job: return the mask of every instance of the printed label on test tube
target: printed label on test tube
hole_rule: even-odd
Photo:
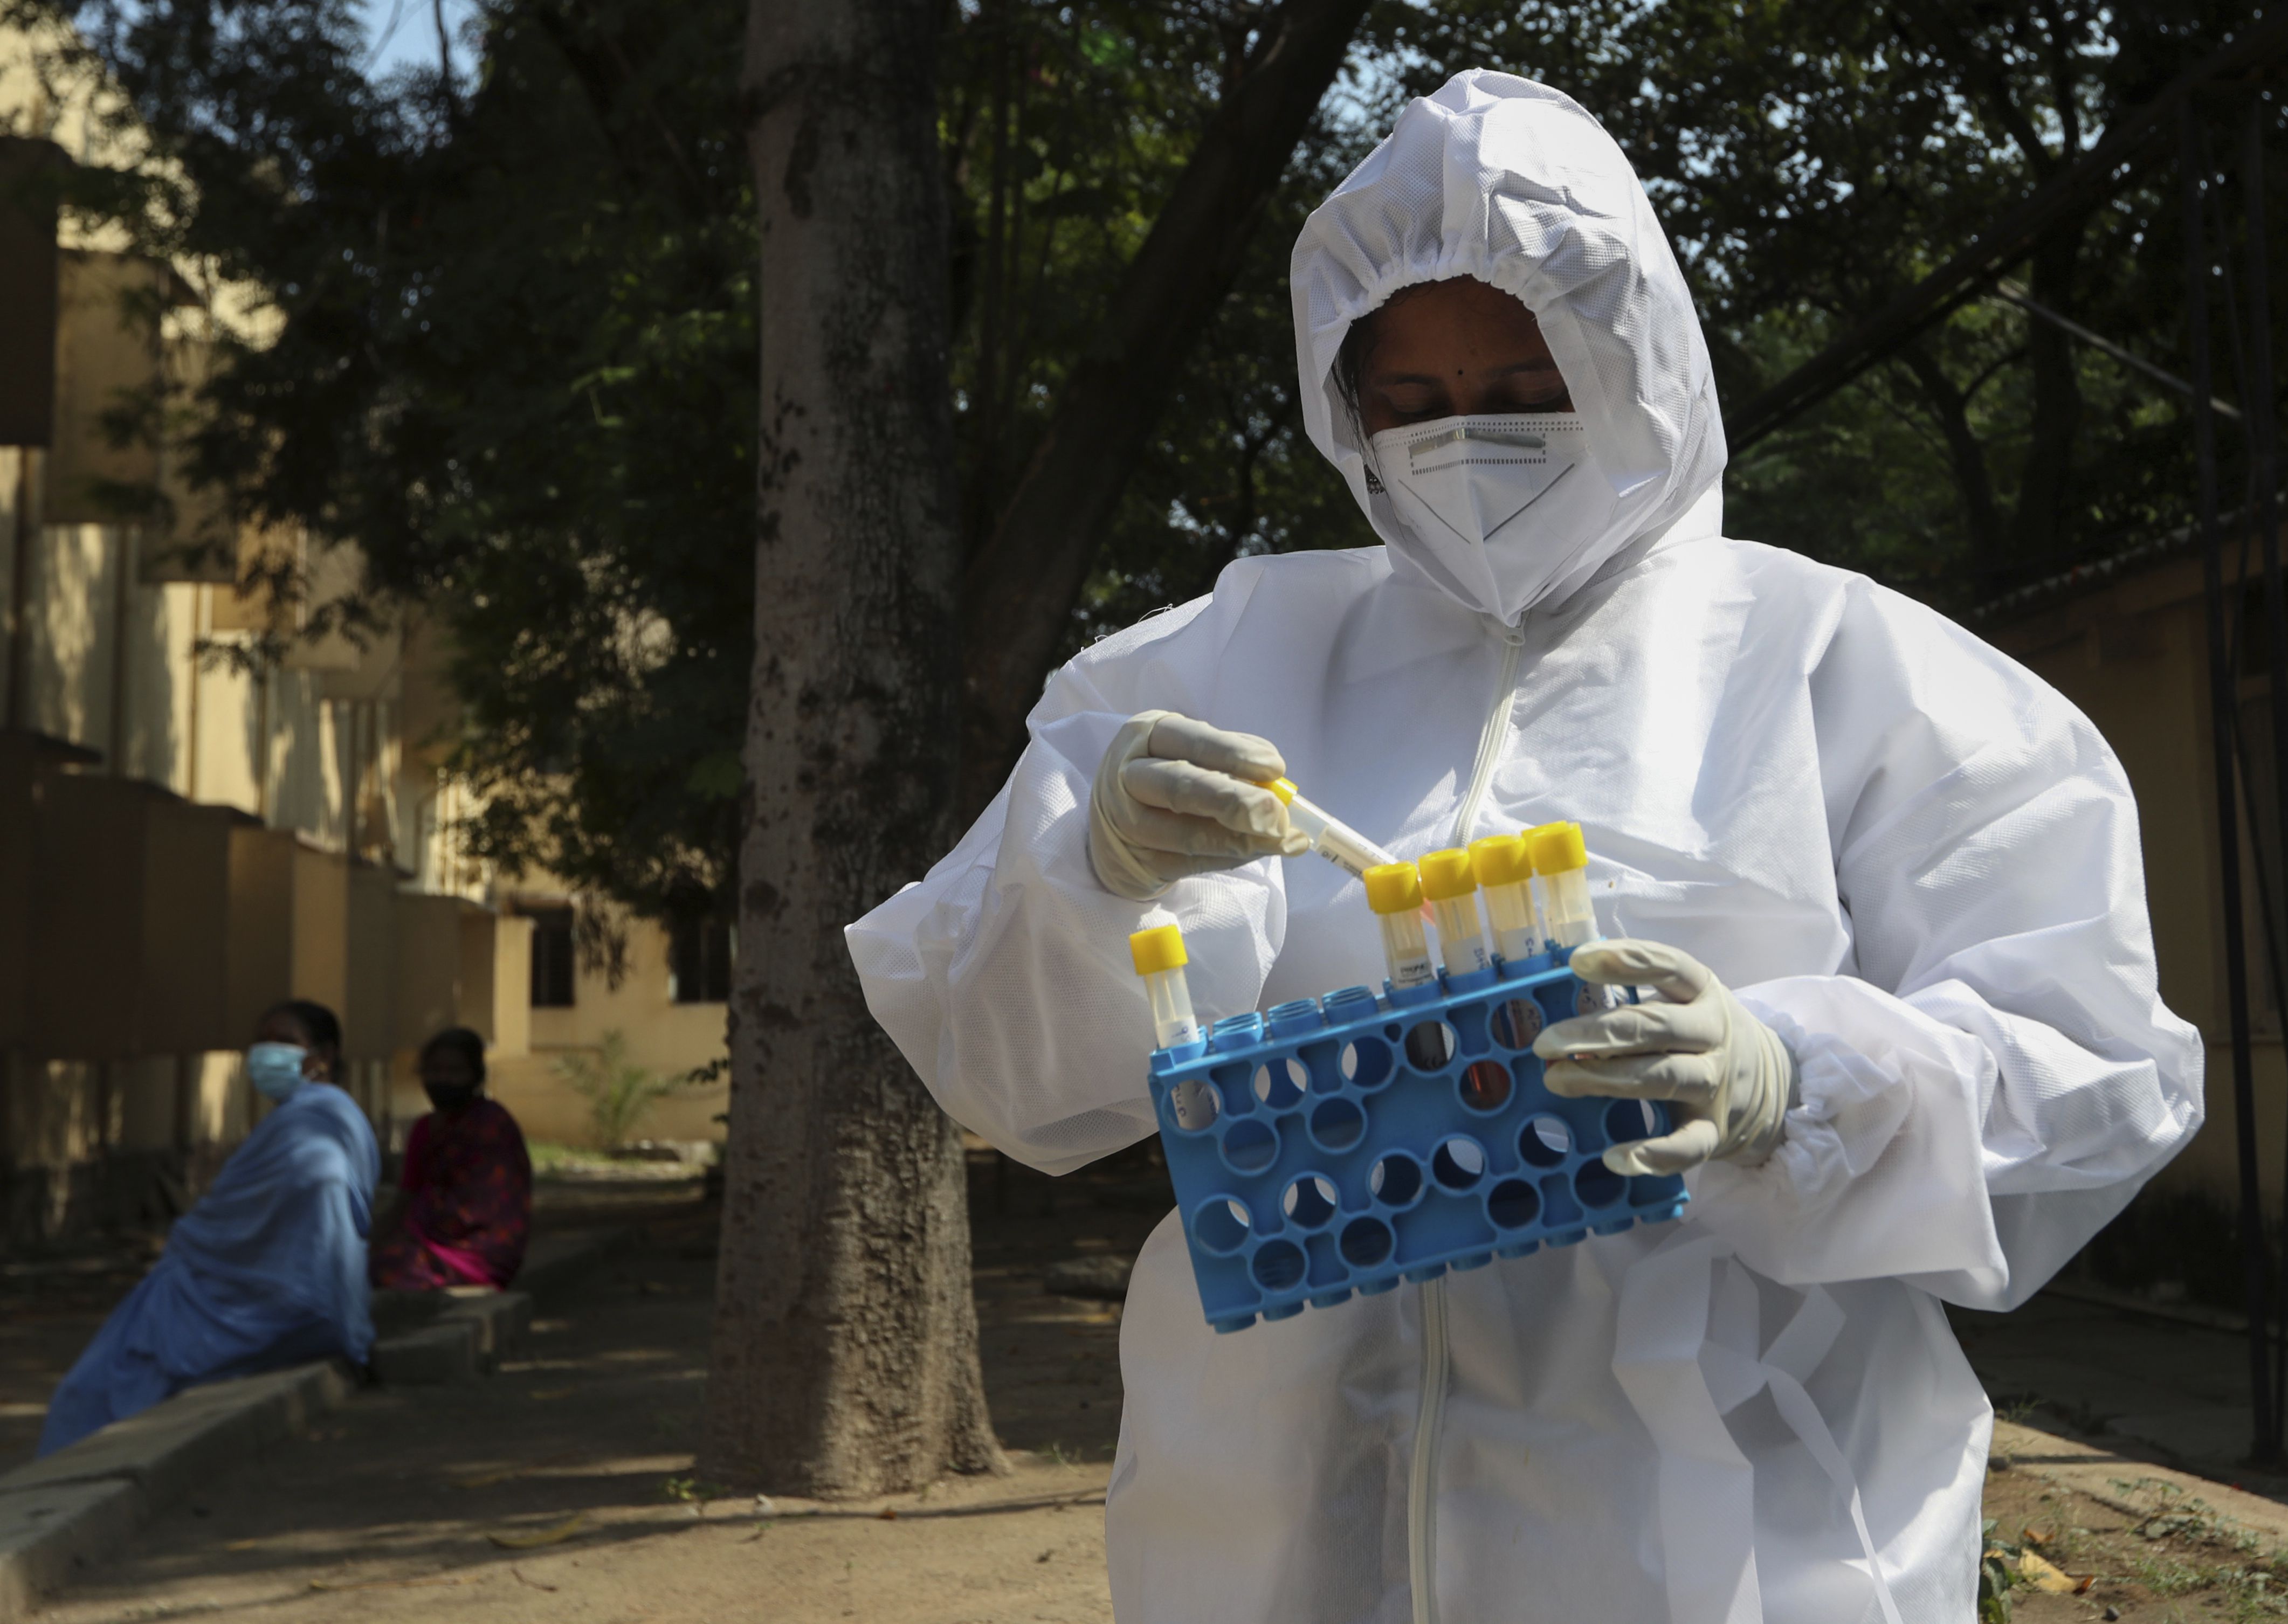
[[[1536,875],[1542,894],[1544,923],[1552,948],[1574,947],[1598,939],[1599,934],[1587,881],[1587,860],[1583,835],[1578,823],[1561,822],[1540,826],[1527,836]]]
[[[1135,932],[1130,938],[1132,963],[1146,986],[1155,1027],[1156,1048],[1165,1050],[1199,1042],[1201,1035],[1188,992],[1185,970],[1188,959],[1180,927],[1171,924]]]
[[[1531,890],[1532,865],[1524,840],[1517,835],[1491,836],[1472,843],[1468,852],[1494,935],[1496,953],[1513,966],[1545,951],[1543,932],[1536,915]]]
[[[1435,978],[1421,914],[1423,897],[1419,871],[1410,862],[1370,866],[1363,875],[1369,905],[1377,916],[1381,933],[1390,985],[1394,990],[1402,991],[1427,985]]]
[[[1366,869],[1395,862],[1394,856],[1301,796],[1291,781],[1282,778],[1264,785],[1284,804],[1291,826],[1311,840],[1314,851],[1355,877],[1363,878]]]
[[[1480,921],[1476,884],[1468,852],[1458,848],[1428,852],[1418,864],[1424,894],[1429,899],[1448,976],[1471,973],[1490,968],[1491,961]]]

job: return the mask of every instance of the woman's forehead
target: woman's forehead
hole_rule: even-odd
[[[1401,290],[1363,321],[1371,322],[1378,345],[1393,337],[1466,331],[1475,336],[1504,337],[1545,350],[1536,316],[1522,302],[1512,295],[1474,278],[1462,277],[1414,285]]]

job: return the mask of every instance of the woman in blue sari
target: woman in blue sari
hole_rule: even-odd
[[[370,1204],[380,1165],[377,1143],[361,1109],[335,1084],[341,1061],[340,1024],[330,1010],[307,1001],[289,1001],[265,1014],[248,1054],[249,1079],[274,1106],[228,1160],[211,1189],[172,1229],[159,1263],[112,1314],[52,1398],[38,1449],[43,1456],[197,1383],[336,1356],[365,1365],[373,1339],[366,1281]]]

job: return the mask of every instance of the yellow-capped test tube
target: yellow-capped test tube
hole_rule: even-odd
[[[1447,849],[1426,853],[1418,862],[1423,892],[1430,901],[1447,975],[1451,976],[1489,969],[1491,963],[1479,915],[1476,882],[1469,852],[1462,849]]]
[[[1378,919],[1391,988],[1401,991],[1428,985],[1434,978],[1422,915],[1423,895],[1420,874],[1412,863],[1396,862],[1368,867],[1363,875],[1368,904]]]
[[[1153,1017],[1156,1048],[1168,1049],[1199,1042],[1201,1034],[1188,991],[1185,970],[1188,957],[1179,925],[1168,924],[1134,932],[1130,939],[1132,963],[1146,986]]]
[[[1597,939],[1599,934],[1587,880],[1587,857],[1582,831],[1578,823],[1557,822],[1537,827],[1526,836],[1540,895],[1541,913],[1548,941],[1554,947],[1572,947]]]
[[[1537,919],[1531,888],[1533,867],[1523,836],[1516,835],[1490,836],[1472,843],[1468,852],[1493,931],[1495,950],[1505,962],[1514,965],[1544,951],[1543,933]]]
[[[1301,796],[1291,780],[1283,778],[1264,784],[1285,806],[1291,826],[1311,839],[1314,851],[1355,877],[1362,878],[1368,868],[1394,864],[1396,858]]]

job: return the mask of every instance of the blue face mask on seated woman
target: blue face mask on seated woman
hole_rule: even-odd
[[[308,1051],[301,1046],[276,1042],[264,1042],[252,1044],[247,1051],[247,1073],[255,1088],[273,1101],[282,1101],[308,1081],[303,1069]]]

